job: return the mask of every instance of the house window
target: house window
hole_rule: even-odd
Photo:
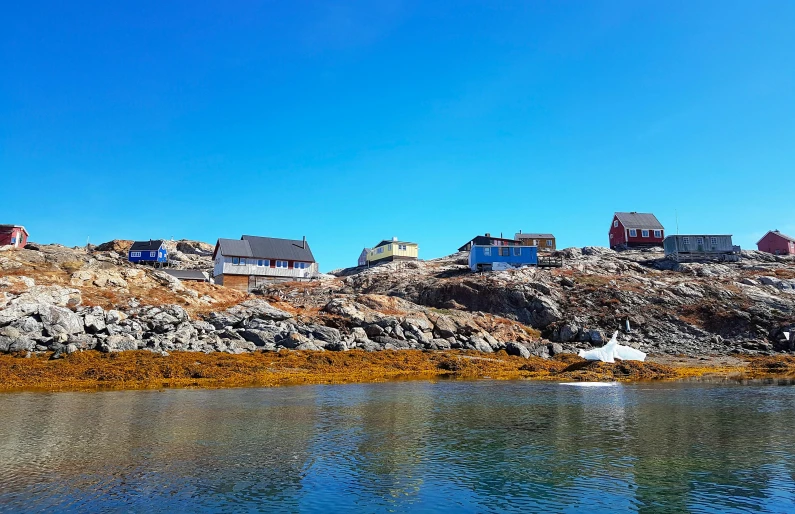
[[[237,257],[233,257],[232,260],[232,264],[236,265],[240,263],[240,259]]]
[[[552,247],[552,240],[548,240],[550,239],[546,240],[546,246],[548,247]]]
[[[383,253],[384,249],[383,247],[379,247],[377,250],[378,255],[379,254]]]
[[[270,261],[266,259],[258,259],[257,262],[257,266],[260,267],[269,267],[270,265]]]
[[[484,250],[484,255],[487,256],[491,256],[491,247],[485,247]]]
[[[407,250],[407,245],[403,244],[405,245],[398,245],[398,249],[403,251]]]
[[[711,245],[716,246],[717,246],[717,237],[710,237]]]
[[[276,260],[275,263],[276,268],[288,268],[288,261],[280,260]]]
[[[497,250],[499,250],[499,255],[502,256],[508,256],[510,255],[509,250],[509,248],[505,247],[501,247]]]
[[[538,241],[539,240],[535,239],[533,241],[533,246],[538,246]]]
[[[682,240],[683,245],[689,245],[690,243],[689,237],[683,237]]]
[[[619,223],[618,220],[614,220],[613,225],[614,228],[617,228]]]
[[[297,269],[305,269],[308,267],[308,263],[302,262],[295,262],[294,264],[294,268]]]
[[[130,255],[132,257],[141,257],[141,252],[131,252]]]
[[[392,249],[392,244],[390,244],[387,246],[387,250],[391,251],[393,248]]]
[[[246,259],[244,258],[240,258],[240,260],[239,264],[241,265],[245,265],[246,263]]]
[[[649,237],[649,230],[642,230],[642,237],[646,238]]]
[[[702,237],[698,237],[697,240],[697,244],[698,246],[702,246],[704,241]]]
[[[157,256],[157,252],[153,251],[154,252],[150,252],[150,256],[152,257],[156,257]]]
[[[521,248],[519,247],[514,247],[513,250],[513,255],[516,256],[520,256],[521,254]]]
[[[654,237],[657,238],[661,238],[662,236],[662,231],[660,230],[655,230],[654,233]]]
[[[629,232],[630,237],[636,237],[637,235],[637,230],[635,229],[630,229]]]

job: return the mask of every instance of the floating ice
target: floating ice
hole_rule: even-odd
[[[619,385],[619,382],[569,382],[565,383],[560,383],[560,385],[574,386],[581,387],[610,387]]]
[[[646,357],[645,353],[627,346],[617,344],[617,336],[618,332],[616,331],[609,342],[600,348],[586,351],[580,349],[579,356],[587,360],[598,361],[613,363],[616,358],[623,360],[629,360],[644,361]]]

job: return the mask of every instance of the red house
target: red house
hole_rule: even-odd
[[[639,247],[662,246],[665,235],[664,228],[653,214],[649,213],[627,212],[615,212],[609,233],[610,247],[614,249],[620,247]]]
[[[0,246],[10,245],[18,248],[22,248],[27,244],[28,238],[28,233],[23,226],[15,225],[8,225],[4,224],[0,226]]]
[[[795,239],[782,233],[778,230],[774,230],[768,232],[763,238],[758,241],[757,245],[759,251],[765,252],[778,255],[795,255]]]

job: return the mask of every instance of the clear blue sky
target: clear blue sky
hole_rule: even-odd
[[[662,1],[497,2],[358,1],[6,2],[0,15],[0,171],[4,186],[0,222],[27,225],[34,241],[75,245],[112,239],[185,238],[208,241],[245,234],[308,239],[323,270],[354,264],[362,247],[393,236],[419,243],[423,259],[446,255],[478,233],[555,232],[561,246],[605,245],[614,210],[653,211],[672,234],[678,212],[680,232],[733,233],[736,242],[750,248],[769,228],[795,233],[795,7],[794,1]]]

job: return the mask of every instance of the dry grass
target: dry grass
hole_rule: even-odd
[[[529,379],[582,381],[672,379],[705,376],[739,376],[750,378],[787,375],[795,375],[795,357],[754,358],[737,365],[672,366],[651,362],[619,362],[612,364],[586,361],[574,355],[563,355],[556,359],[522,358],[508,355],[503,352],[492,354],[462,351],[432,352],[415,350],[401,351],[366,352],[354,350],[347,352],[298,352],[258,353],[238,355],[177,352],[166,357],[146,351],[105,354],[93,351],[78,353],[61,360],[49,360],[49,354],[25,358],[20,355],[0,355],[0,390],[78,390],[192,387],[212,388],[334,383],[373,382],[402,379],[435,379],[442,378],[465,379]]]

